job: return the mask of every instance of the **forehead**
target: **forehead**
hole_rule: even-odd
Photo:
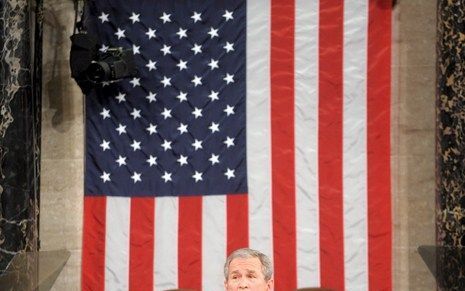
[[[259,271],[261,274],[262,267],[261,263],[259,259],[255,257],[250,257],[252,258],[236,258],[232,260],[229,266],[229,273],[235,272],[254,271],[258,273]]]

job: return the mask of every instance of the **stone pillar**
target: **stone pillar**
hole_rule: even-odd
[[[41,82],[40,78],[41,16],[42,2],[34,0],[0,0],[0,7],[0,273],[4,273],[12,258],[17,254],[25,252],[33,252],[38,250],[38,223],[40,132],[40,92]],[[32,276],[36,274],[37,266],[33,262],[28,264],[26,273]],[[40,37],[34,42],[34,35]],[[39,50],[34,54],[35,48]]]

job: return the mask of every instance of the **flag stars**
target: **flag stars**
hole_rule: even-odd
[[[220,131],[219,128],[219,123],[212,122],[210,126],[209,127],[210,131],[211,129],[211,133],[219,132]]]
[[[149,164],[150,167],[156,165],[157,165],[157,157],[151,155],[148,157],[150,158],[145,161]]]
[[[118,127],[117,126],[116,130],[119,134],[120,135],[124,133],[128,133],[126,131],[126,126],[121,124],[121,122]]]
[[[139,54],[140,54],[140,46],[133,45],[132,47],[133,51],[133,53],[134,55]]]
[[[227,146],[227,148],[231,147],[235,145],[234,142],[234,138],[232,138],[228,136],[227,136],[223,143]]]
[[[194,146],[195,151],[200,150],[198,149],[203,149],[202,142],[202,141],[196,139],[195,138],[194,143],[192,143],[193,148]]]
[[[123,165],[127,165],[126,160],[127,158],[120,155],[119,154],[118,160],[117,158],[116,162],[120,168]]]
[[[225,10],[225,14],[224,12],[223,16],[225,19],[225,21],[233,20],[234,19],[233,16],[233,12],[231,12],[227,10]]]
[[[200,80],[203,78],[196,76],[198,75],[195,75],[191,82],[195,85],[193,86],[196,87],[199,85],[202,85],[202,81]]]
[[[145,33],[149,39],[149,40],[153,38],[156,38],[156,30],[151,28],[150,27],[146,33]]]
[[[110,110],[109,110],[105,108],[104,107],[101,113],[100,111],[100,114],[105,121],[106,118],[110,118]]]
[[[164,44],[162,49],[159,50],[162,51],[164,56],[168,55],[166,54],[171,54],[171,46],[169,46],[165,44]]]
[[[172,149],[171,144],[173,142],[166,140],[164,140],[163,144],[161,146],[163,147],[164,151],[166,151],[170,149]]]
[[[188,125],[181,123],[180,123],[179,127],[176,129],[178,130],[180,134],[187,133],[188,133],[188,129],[187,131]]]
[[[106,22],[109,22],[109,14],[105,14],[103,11],[99,17],[98,17],[100,20],[102,24]]]
[[[134,153],[137,150],[141,150],[141,142],[139,142],[135,140],[134,139],[131,145],[130,145],[133,149]]]
[[[223,110],[227,115],[228,116],[233,115],[235,113],[234,110],[234,106],[227,105],[225,109]]]
[[[191,49],[194,53],[194,55],[197,55],[198,53],[202,53],[202,46],[195,43],[193,47]]]
[[[157,133],[157,125],[152,124],[151,122],[148,127],[146,129],[149,133],[149,135],[151,135],[155,133]]]
[[[146,66],[149,70],[150,71],[158,69],[156,67],[156,63],[158,62],[150,60],[149,61],[146,65]]]
[[[165,171],[161,178],[163,179],[165,183],[170,182],[168,181],[172,181],[172,176],[171,178],[172,174],[169,172]]]
[[[228,53],[232,51],[234,51],[234,43],[232,43],[226,42],[226,43],[223,47],[226,51],[226,53]]]
[[[115,95],[115,99],[119,102],[118,103],[124,102],[126,101],[125,97],[127,95],[121,92],[116,96]]]
[[[218,94],[220,93],[212,90],[211,89],[210,95],[209,93],[208,98],[210,98],[212,102],[216,100],[219,100]]]
[[[138,87],[136,86],[140,86],[140,78],[138,78],[134,77],[130,82],[132,84],[133,88]]]
[[[141,173],[134,172],[132,176],[131,177],[132,181],[133,179],[134,184],[138,182],[139,182],[143,181],[141,179]]]
[[[104,171],[102,175],[99,177],[102,179],[103,183],[109,182],[111,181],[110,177],[110,173],[108,173]]]
[[[133,24],[137,22],[140,22],[140,14],[136,14],[133,12],[131,16],[128,18],[132,21],[132,25]]]
[[[194,175],[192,175],[192,177],[195,181],[196,183],[200,181],[203,181],[202,174],[202,172],[195,171]]]
[[[113,33],[117,36],[118,40],[125,37],[125,30],[123,30],[119,28],[117,28],[117,32]]]
[[[181,39],[185,37],[186,39],[187,37],[187,29],[179,28],[178,32],[176,34],[178,35],[179,39]]]
[[[180,166],[186,165],[188,164],[187,160],[187,156],[180,155],[178,159],[177,158],[177,162],[181,165]]]
[[[140,112],[142,111],[135,108],[133,108],[133,111],[129,114],[134,117],[133,118],[135,121],[137,118],[141,118]]]
[[[148,95],[145,98],[150,102],[148,103],[156,102],[157,98],[156,100],[156,96],[157,94],[150,91]]]
[[[179,102],[182,103],[183,101],[187,101],[187,93],[181,91],[176,97],[178,100],[179,98]]]
[[[208,65],[212,71],[213,70],[216,68],[219,68],[218,64],[218,60],[211,59]]]
[[[218,33],[218,29],[214,29],[216,28],[211,27],[209,32],[207,33],[209,34],[211,39],[215,38],[213,37],[217,37],[219,36]]]
[[[101,44],[103,45],[99,48],[99,51],[103,53],[107,52],[107,51],[109,48],[110,47],[105,45],[105,44]]]
[[[227,84],[234,83],[234,75],[231,75],[227,73],[225,77],[223,79],[226,83]]]
[[[175,66],[179,67],[179,71],[182,71],[183,69],[187,69],[187,61],[182,61],[184,60],[180,59],[178,64]]]
[[[216,155],[212,153],[210,158],[208,160],[211,162],[212,166],[216,164],[219,164],[220,163],[219,159],[219,155]]]
[[[100,147],[101,147],[103,151],[108,150],[110,150],[110,142],[105,140],[106,139],[103,139],[101,145],[100,143]]]
[[[163,80],[160,81],[163,85],[164,88],[168,86],[171,86],[171,78],[169,78],[165,76],[164,75]]]
[[[196,12],[194,11],[192,16],[189,18],[193,19],[194,23],[199,22],[197,21],[202,21],[201,17],[201,13]]]
[[[162,16],[159,18],[163,21],[164,25],[166,22],[171,22],[171,18],[170,20],[171,14],[166,14],[168,13],[163,12]]]
[[[196,119],[203,116],[202,113],[202,109],[200,109],[196,107],[194,107],[194,111],[191,113],[195,116],[195,120]]]
[[[161,114],[164,118],[165,120],[169,118],[172,118],[171,112],[172,110],[165,107],[162,113]]]
[[[235,178],[235,171],[236,170],[227,168],[226,172],[224,174],[227,178],[229,180],[233,178]]]

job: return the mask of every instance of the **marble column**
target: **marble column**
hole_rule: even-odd
[[[41,85],[40,74],[40,50],[42,2],[33,0],[0,0],[0,7],[0,179],[0,273],[4,273],[10,261],[18,253],[38,251],[38,221],[40,130],[40,89]],[[27,267],[27,273],[35,274],[37,267],[32,261]]]

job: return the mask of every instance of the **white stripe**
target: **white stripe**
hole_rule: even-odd
[[[320,286],[319,244],[318,181],[318,61],[319,57],[318,42],[319,29],[318,25],[319,17],[319,3],[315,0],[296,0],[295,43],[295,129],[296,197],[297,251],[297,287]]]
[[[124,197],[107,197],[106,216],[105,261],[105,290],[110,291],[124,291],[128,290],[129,272],[129,244],[130,222],[130,198]]]
[[[226,198],[225,194],[220,196],[203,196],[202,213],[202,290],[222,290],[224,278],[222,270],[226,256],[226,229],[227,225],[226,220]]]
[[[247,2],[247,111],[247,156],[249,203],[249,244],[251,248],[257,249],[272,257],[272,224],[271,185],[270,106],[270,7],[269,0],[253,0]]]
[[[178,197],[157,197],[155,200],[155,213],[154,266],[154,278],[155,290],[163,290],[176,288],[178,284]]]
[[[366,78],[367,56],[367,30],[368,0],[346,0],[344,14],[344,62],[343,71],[344,85],[343,136],[343,180],[344,250],[345,286],[347,290],[368,290],[367,229],[367,166],[366,139],[367,133],[366,114]]]

